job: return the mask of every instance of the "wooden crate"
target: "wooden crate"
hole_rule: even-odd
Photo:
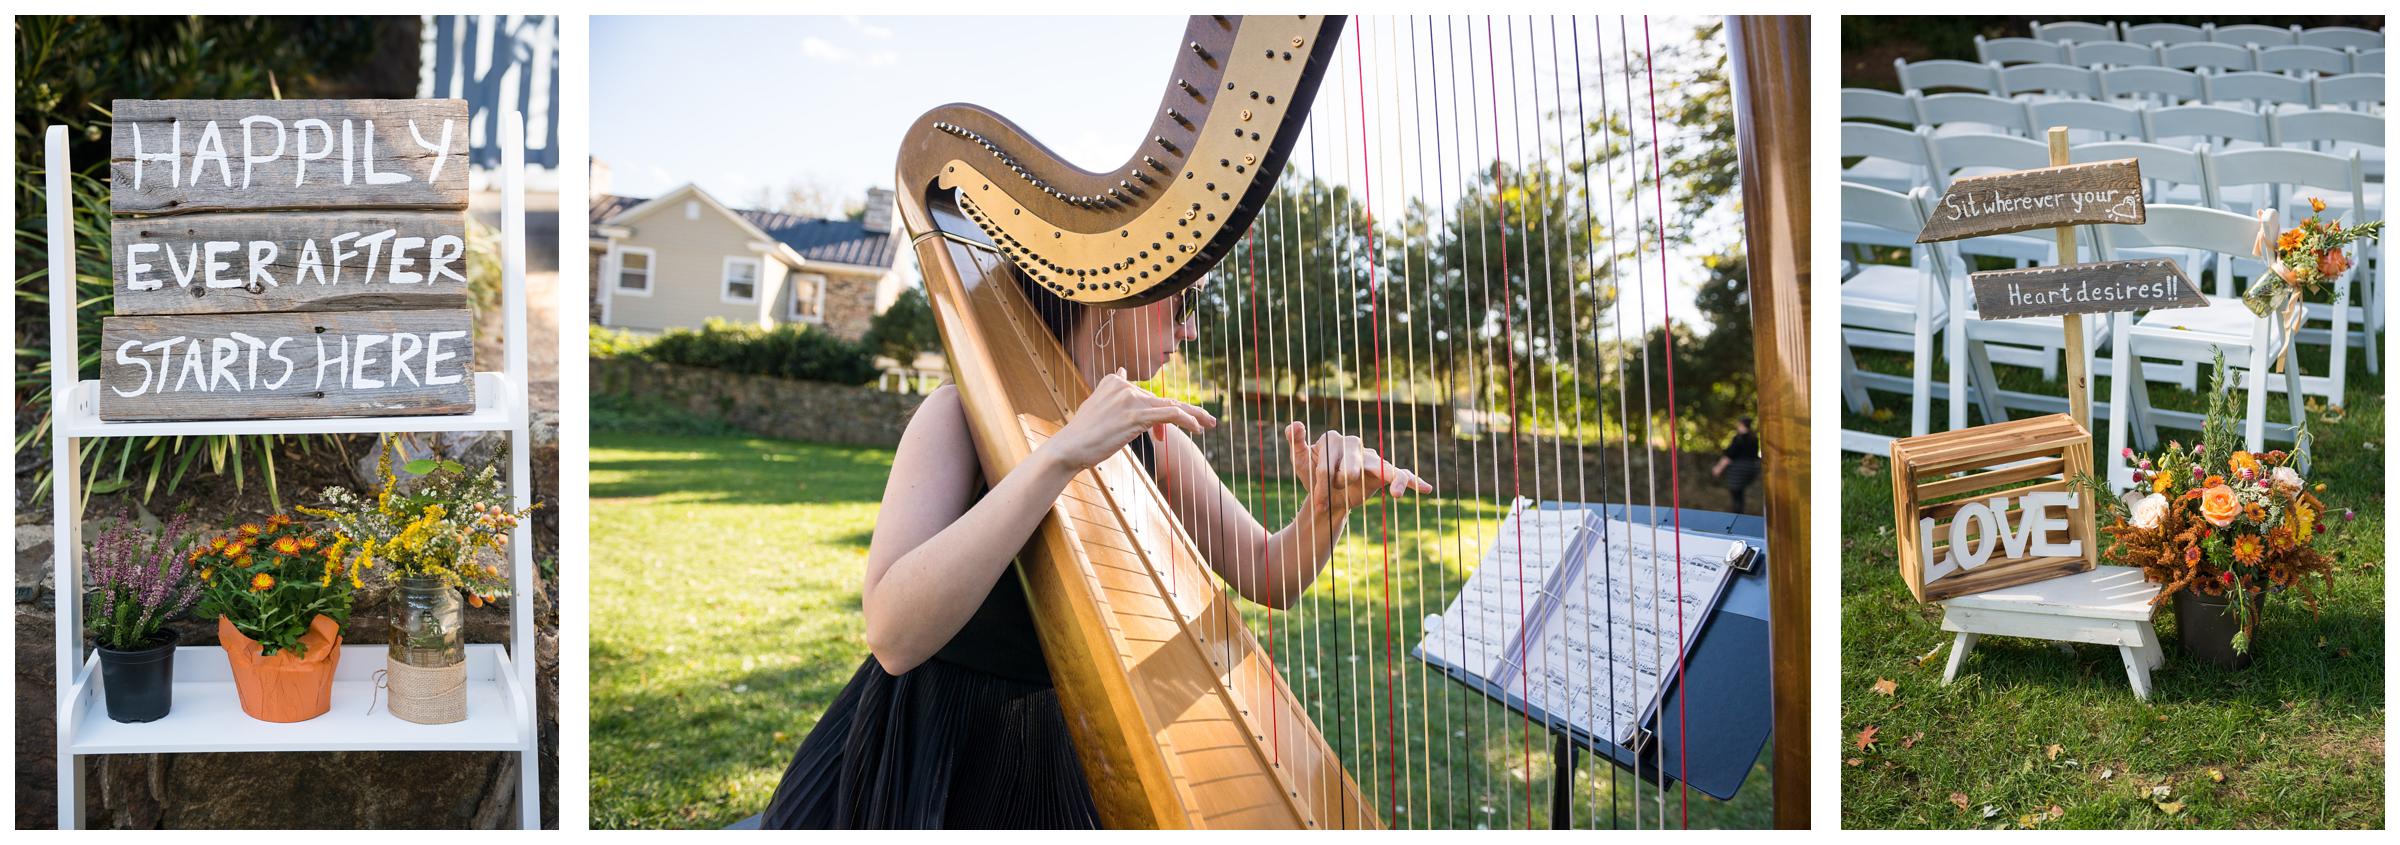
[[[2097,564],[2091,496],[2073,486],[2071,479],[2092,470],[2091,438],[2087,429],[2068,415],[2057,414],[1892,441],[1890,453],[1901,577],[1919,601],[1934,601],[2088,571]],[[1968,523],[1976,529],[1966,536],[1973,549],[1991,549],[1990,557],[1974,567],[1950,567],[1949,524],[1966,506],[1996,497],[2010,497],[2000,514],[2014,531],[2020,524],[2024,495],[2031,493],[2077,493],[2076,504],[2066,513],[2067,542],[2080,542],[2080,555],[2036,556],[2033,542],[2027,541],[2019,557],[2011,557],[1981,519]],[[1920,535],[1920,520],[1934,520],[1931,542]]]

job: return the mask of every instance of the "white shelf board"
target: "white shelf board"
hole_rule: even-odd
[[[98,379],[81,381],[63,406],[67,412],[58,422],[58,431],[65,436],[79,438],[155,435],[222,435],[463,431],[505,430],[511,427],[509,411],[513,397],[510,383],[502,372],[477,372],[473,386],[477,408],[468,414],[243,420],[196,420],[145,422],[105,421],[97,417],[95,400],[104,386]]]
[[[526,700],[511,701],[517,693],[504,645],[469,644],[467,719],[446,725],[419,725],[389,714],[388,696],[374,689],[373,674],[385,667],[385,645],[344,645],[333,688],[330,711],[299,723],[272,723],[255,719],[242,712],[225,653],[217,646],[182,647],[177,650],[171,713],[157,721],[132,725],[108,719],[96,654],[88,656],[70,710],[60,724],[74,726],[69,752],[76,755],[205,752],[401,750],[413,751],[458,750],[526,751],[529,746],[522,716],[530,709]]]

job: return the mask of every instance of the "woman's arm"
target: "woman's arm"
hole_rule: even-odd
[[[1073,471],[1040,449],[979,501],[972,498],[980,467],[955,386],[945,385],[929,395],[910,422],[896,452],[871,543],[862,594],[868,646],[888,673],[906,673],[939,651],[971,617],[1072,476]]]
[[[1160,488],[1208,564],[1245,598],[1271,608],[1285,608],[1303,594],[1329,559],[1350,511],[1376,489],[1396,495],[1403,491],[1430,492],[1432,487],[1410,472],[1384,462],[1371,450],[1337,432],[1325,432],[1313,447],[1304,440],[1305,428],[1296,422],[1285,431],[1294,470],[1309,491],[1290,523],[1270,535],[1224,483],[1191,438],[1171,430],[1157,469]]]
[[[897,449],[870,548],[862,592],[867,645],[888,673],[906,673],[939,651],[967,622],[1074,475],[1124,446],[1135,434],[1155,426],[1197,430],[1216,421],[1197,407],[1149,395],[1115,375],[1097,384],[1074,418],[978,501],[973,496],[981,467],[955,386],[945,384],[928,397],[911,420]]]

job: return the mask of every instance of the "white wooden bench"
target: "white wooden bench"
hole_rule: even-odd
[[[1953,598],[1938,603],[1945,607],[1942,629],[1957,634],[1943,679],[1946,686],[1954,679],[1967,656],[1982,635],[2013,636],[2118,646],[2136,697],[2146,702],[2151,690],[2149,672],[2163,664],[2163,654],[2152,623],[2154,609],[2150,603],[2162,586],[2145,582],[2138,568],[2102,565],[2087,572]]]

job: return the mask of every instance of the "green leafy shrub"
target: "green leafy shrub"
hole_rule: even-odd
[[[724,370],[739,373],[858,386],[875,380],[879,373],[866,347],[823,332],[784,323],[768,330],[711,319],[700,330],[672,329],[643,347],[640,357],[664,363]]]
[[[920,353],[939,349],[941,341],[933,311],[922,288],[912,287],[902,292],[888,309],[875,316],[861,342],[870,350],[893,360],[903,367],[911,366]]]
[[[649,345],[650,338],[627,331],[613,329],[603,326],[594,325],[589,327],[587,345],[590,357],[597,358],[637,357]]]

